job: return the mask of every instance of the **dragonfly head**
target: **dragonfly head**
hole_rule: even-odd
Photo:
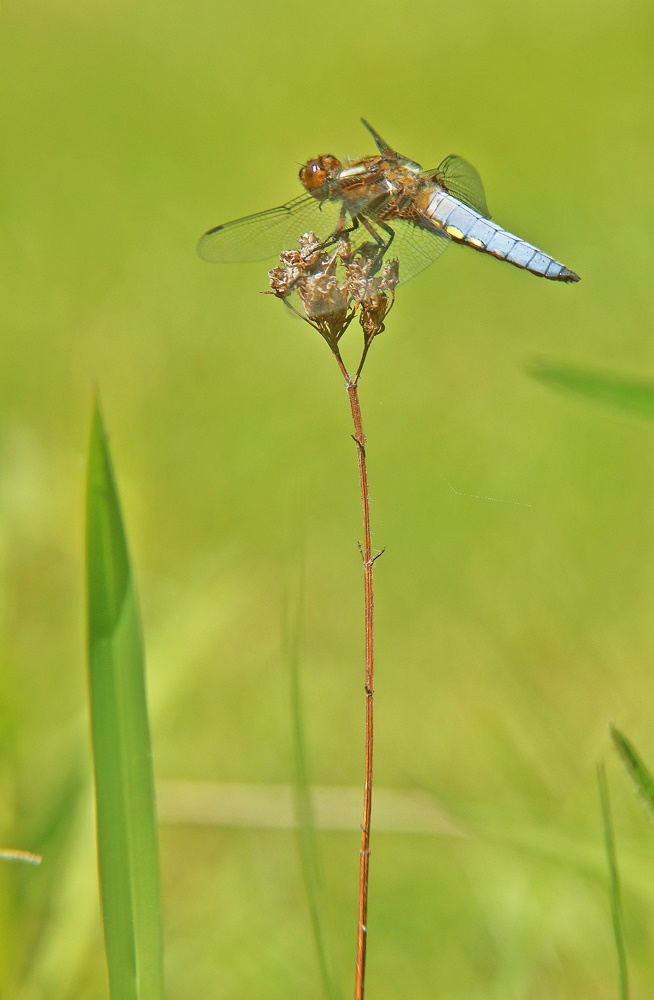
[[[300,181],[308,192],[319,198],[329,196],[328,187],[329,182],[341,168],[341,162],[331,154],[327,154],[306,162],[299,172]]]

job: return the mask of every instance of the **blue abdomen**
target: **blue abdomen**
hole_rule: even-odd
[[[435,187],[424,194],[420,200],[420,217],[425,227],[440,235],[445,235],[453,240],[506,261],[537,275],[553,280],[572,282],[580,281],[578,275],[550,256],[484,217],[439,187]]]

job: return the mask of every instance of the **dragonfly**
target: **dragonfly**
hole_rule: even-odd
[[[212,228],[199,239],[198,254],[207,261],[224,263],[266,260],[296,245],[300,234],[315,233],[321,247],[328,248],[347,236],[354,252],[364,244],[376,247],[372,274],[379,270],[386,261],[399,260],[399,280],[407,281],[437,259],[454,242],[508,262],[539,277],[570,283],[579,281],[579,275],[548,254],[490,220],[482,180],[474,167],[459,155],[448,155],[436,169],[424,170],[421,165],[391,148],[365,119],[361,121],[375,141],[378,154],[344,163],[329,153],[305,162],[298,175],[305,192],[283,205]]]

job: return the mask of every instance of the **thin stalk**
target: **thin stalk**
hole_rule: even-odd
[[[373,570],[376,557],[372,555],[369,494],[364,431],[358,392],[358,380],[366,353],[366,348],[354,378],[348,372],[337,347],[332,347],[333,352],[344,380],[350,403],[354,427],[353,436],[357,449],[363,520],[363,541],[359,546],[362,558],[364,576],[365,622],[365,751],[362,830],[360,857],[358,927],[354,1000],[364,1000],[367,934],[367,918],[373,778],[373,705],[374,683],[374,611]]]

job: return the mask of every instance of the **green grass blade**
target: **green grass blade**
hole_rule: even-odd
[[[160,1000],[163,996],[163,953],[159,863],[150,742],[145,689],[143,643],[132,574],[111,461],[99,408],[96,403],[92,422],[87,485],[87,565],[88,643],[92,741],[95,773],[98,850],[105,940],[112,1000]]]
[[[309,775],[308,756],[304,729],[300,673],[301,608],[303,595],[303,581],[299,582],[292,615],[289,601],[286,643],[290,677],[294,775],[294,795],[302,869],[309,906],[311,923],[317,952],[324,994],[327,1000],[340,1000],[323,917],[322,888],[322,877]]]
[[[626,768],[643,800],[650,819],[654,819],[654,778],[632,745],[624,735],[614,727],[611,727],[611,733],[614,744]]]
[[[597,770],[606,849],[610,881],[610,892],[613,928],[618,962],[619,992],[620,1000],[628,1000],[629,994],[627,963],[624,938],[623,920],[617,860],[611,814],[608,787],[604,765],[599,764]]]
[[[553,387],[576,394],[590,401],[632,413],[650,420],[654,420],[654,383],[644,380],[631,379],[609,373],[592,372],[563,365],[551,364],[545,361],[538,361],[530,367],[530,374]]]

